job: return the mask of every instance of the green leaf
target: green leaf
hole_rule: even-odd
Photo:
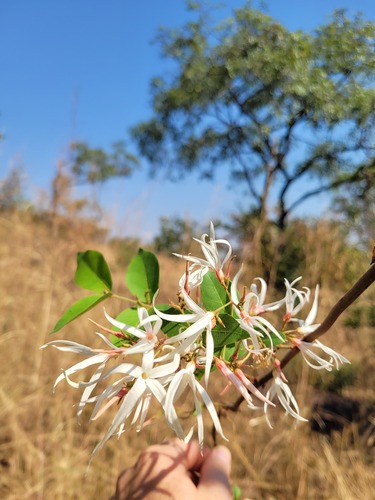
[[[135,326],[136,327],[139,323],[138,308],[132,307],[133,308],[128,308],[124,310],[117,316],[116,315],[116,320],[131,326]],[[124,340],[117,337],[113,335],[110,340],[115,346],[119,347],[124,345]],[[112,325],[112,331],[120,331],[120,329]],[[126,334],[132,337],[129,333]]]
[[[161,329],[167,337],[171,337],[175,336],[180,333],[181,328],[186,329],[189,325],[186,323],[178,322],[180,323],[172,322],[174,321],[163,320],[162,328]],[[175,315],[182,314],[176,309],[167,304],[157,305],[158,310],[170,315],[177,314]]]
[[[286,337],[284,333],[280,332],[279,333],[283,340],[281,340],[273,333],[269,331],[269,333],[271,337],[274,348],[275,347],[279,345],[284,343],[286,341]],[[271,343],[269,337],[265,335],[264,335],[262,339],[263,342],[265,346],[269,348],[271,347]]]
[[[240,487],[238,485],[234,485],[232,491],[233,496],[233,500],[240,500],[242,495],[242,491]]]
[[[194,376],[196,380],[201,380],[203,377],[205,373],[205,370],[202,368],[196,368],[194,372]],[[214,371],[215,371],[216,367],[214,364],[213,364],[211,368],[211,372]]]
[[[212,331],[214,342],[215,350],[220,349],[226,345],[235,343],[241,340],[249,337],[249,333],[241,328],[237,320],[230,315],[225,313],[226,314],[218,315],[224,324],[224,327],[218,322]]]
[[[206,273],[203,279],[201,286],[201,291],[202,301],[206,310],[213,311],[221,307],[229,301],[227,294],[225,290],[219,281],[214,272],[210,271],[211,272]]]
[[[140,300],[150,304],[155,293],[158,289],[159,285],[159,264],[157,258],[153,253],[140,249],[139,249],[138,253],[132,260],[129,265],[126,275],[126,284],[130,291]]]
[[[134,307],[130,308],[128,308],[124,310],[117,316],[116,315],[116,320],[131,326],[135,326],[136,327],[139,323],[138,308]],[[111,328],[116,331],[120,330],[114,326]]]
[[[77,285],[83,288],[99,293],[109,292],[112,288],[112,280],[108,265],[101,253],[94,250],[89,250],[85,252],[79,252],[77,255],[77,267],[74,280]]]
[[[83,314],[104,300],[108,298],[113,294],[107,293],[103,295],[92,295],[83,298],[79,300],[75,303],[66,311],[58,321],[55,326],[51,334],[55,333],[59,330],[64,326]]]
[[[216,351],[215,352],[216,355],[220,355],[227,361],[231,361],[234,354],[237,353],[238,358],[242,359],[243,358],[248,354],[248,352],[245,348],[241,342],[239,346],[238,342],[235,344],[228,344],[223,348],[220,349]]]

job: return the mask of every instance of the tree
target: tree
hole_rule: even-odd
[[[375,104],[375,25],[359,16],[349,20],[344,11],[335,12],[331,21],[311,34],[301,31],[291,32],[276,21],[251,7],[249,3],[234,12],[233,17],[216,26],[199,6],[194,6],[198,18],[179,29],[160,31],[158,39],[164,57],[175,61],[171,76],[152,80],[153,118],[132,128],[132,133],[140,152],[149,162],[153,175],[165,168],[171,178],[179,179],[189,172],[196,171],[202,176],[211,178],[222,173],[223,166],[229,169],[232,184],[241,196],[246,195],[251,210],[259,212],[261,222],[273,217],[279,228],[283,229],[290,214],[296,211],[302,202],[321,193],[335,190],[361,182],[375,171],[374,138]]]
[[[159,234],[155,236],[153,243],[156,251],[159,252],[165,251],[169,253],[186,253],[187,249],[191,245],[190,241],[194,233],[193,228],[194,224],[187,220],[177,217],[173,218],[165,217],[161,217],[160,222]]]
[[[350,186],[346,193],[343,193],[335,199],[335,211],[338,219],[348,226],[349,233],[360,247],[368,251],[375,240],[375,172],[369,170],[366,177],[362,181]]]
[[[24,194],[23,186],[24,176],[24,170],[20,167],[13,167],[8,174],[4,179],[0,179],[0,211],[11,211],[22,208],[26,204],[26,200]]]
[[[76,142],[71,144],[70,149],[71,157],[70,161],[72,174],[77,184],[92,184],[101,183],[112,177],[129,176],[138,164],[137,158],[126,150],[124,142],[120,141],[113,144],[111,153],[99,148],[91,148],[84,142]]]

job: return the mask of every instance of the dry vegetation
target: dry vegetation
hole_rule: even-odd
[[[1,318],[0,343],[1,354],[0,379],[0,497],[10,499],[107,499],[113,494],[117,476],[123,468],[134,462],[140,450],[149,444],[171,437],[171,433],[161,419],[138,434],[132,432],[119,439],[111,439],[87,469],[90,453],[105,429],[108,416],[87,425],[85,416],[78,426],[73,406],[77,400],[77,392],[62,382],[54,394],[51,386],[62,368],[73,364],[73,356],[50,349],[40,351],[39,346],[51,339],[48,335],[59,316],[71,303],[83,295],[73,284],[76,252],[92,248],[103,251],[112,269],[117,290],[123,288],[123,260],[116,247],[104,243],[85,230],[85,225],[53,234],[46,223],[37,223],[26,215],[14,214],[0,217],[0,289]],[[275,420],[275,428],[270,431],[263,419],[243,408],[238,414],[226,413],[223,424],[234,457],[233,483],[239,485],[246,496],[252,499],[374,499],[375,483],[373,441],[364,437],[357,425],[347,426],[343,433],[334,434],[331,439],[311,432],[308,423],[294,427],[292,420],[280,414]],[[370,326],[359,329],[344,327],[341,322],[327,336],[327,343],[336,347],[359,367],[355,383],[345,389],[345,393],[367,404],[374,403],[375,343]],[[306,240],[309,256],[306,276],[314,280],[319,279],[318,270],[324,268],[321,318],[339,296],[342,270],[348,256],[337,257],[334,235],[322,226]],[[309,415],[311,398],[311,372],[302,367],[299,359],[287,371],[291,379],[297,371],[301,374],[296,392],[303,415]],[[86,316],[56,334],[55,338],[67,338],[84,343],[92,343],[94,331]],[[161,262],[164,279],[163,295],[172,297],[181,266],[163,257]],[[113,302],[109,309],[116,314],[120,305]],[[95,311],[89,316],[99,320],[100,311]],[[362,301],[369,301],[371,290]]]

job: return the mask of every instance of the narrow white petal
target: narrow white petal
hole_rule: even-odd
[[[110,350],[115,350],[119,349],[119,347],[110,342],[104,335],[98,332],[96,332],[96,336],[97,335],[112,349]]]
[[[160,311],[154,306],[154,309],[156,313],[159,317],[168,321],[179,322],[187,322],[187,323],[195,321],[197,318],[197,314],[167,314]]]
[[[284,382],[278,377],[275,380],[275,386],[277,395],[280,402],[284,409],[296,419],[298,420],[307,422],[308,420],[304,418],[299,415],[299,407],[288,385]],[[292,407],[293,404],[294,410]]]
[[[212,312],[208,312],[194,323],[177,335],[169,338],[166,340],[165,344],[172,344],[181,340],[184,340],[188,338],[192,337],[196,335],[199,336],[207,326],[211,323],[214,316]]]
[[[118,393],[122,386],[123,382],[123,378],[115,382],[109,386],[97,397],[95,405],[90,417],[90,421],[94,419],[99,411],[104,400],[110,398],[114,396]]]
[[[260,316],[253,317],[255,318],[260,328],[262,324],[268,327],[278,338],[284,342],[284,338],[281,335],[269,321],[264,318]],[[262,330],[264,331],[263,327]]]
[[[114,433],[119,425],[125,422],[142,396],[146,388],[145,382],[142,378],[138,378],[133,387],[125,397],[123,402],[119,410],[113,420],[111,425],[105,435],[92,452],[92,456],[100,450],[104,444]]]
[[[171,254],[192,263],[197,264],[203,267],[207,267],[207,266],[211,267],[211,265],[205,260],[201,258],[196,257],[189,255],[183,255],[175,253]]]
[[[75,373],[92,365],[102,363],[108,359],[108,355],[104,354],[97,354],[74,365],[66,370],[60,375],[59,375],[55,381],[53,389],[54,390],[60,381],[64,379],[65,377],[64,373],[69,376]]]
[[[121,330],[121,331],[125,331],[137,337],[142,338],[145,336],[145,332],[140,330],[137,328],[133,326],[128,325],[113,318],[106,312],[105,307],[104,309],[104,314],[107,320],[114,326]]]
[[[259,399],[265,403],[275,406],[272,402],[263,395],[255,386],[255,385],[250,382],[251,381],[246,378],[246,376],[240,376],[240,381],[244,384],[247,389]]]
[[[187,378],[185,370],[180,370],[173,378],[168,388],[164,405],[164,410],[167,421],[170,426],[176,434],[180,439],[184,439],[184,433],[179,421],[177,414],[174,407],[174,401],[183,391],[186,387],[188,378]]]
[[[312,324],[316,317],[318,309],[318,303],[319,289],[319,285],[316,285],[314,299],[312,307],[305,321],[305,326],[313,325]]]
[[[138,408],[135,412],[131,425],[133,425],[138,419],[139,417],[139,424],[137,428],[137,432],[139,432],[142,428],[146,419],[150,405],[152,397],[152,393],[147,393],[149,394],[145,394],[143,401],[141,405],[139,405],[141,411],[137,412]]]
[[[238,289],[238,281],[243,269],[243,265],[242,264],[239,270],[234,277],[231,284],[230,292],[231,300],[234,306],[235,311],[238,315],[240,314],[239,309],[235,306],[239,304]]]
[[[124,348],[123,355],[127,355],[146,352],[150,350],[153,350],[155,345],[156,339],[154,339],[150,341],[145,338],[144,338],[132,346],[127,348]]]
[[[190,382],[191,390],[192,388],[195,409],[197,421],[198,435],[198,440],[201,453],[203,453],[204,441],[204,427],[203,416],[201,406],[196,394],[196,387],[195,380]]]
[[[206,387],[208,386],[208,382],[210,374],[212,364],[214,353],[214,343],[213,336],[211,330],[211,328],[207,328],[206,333],[206,353],[205,374],[205,383]]]
[[[180,356],[177,354],[175,354],[172,362],[159,366],[152,368],[149,372],[149,377],[152,378],[158,378],[166,376],[176,372],[179,367],[180,363]]]
[[[326,369],[328,371],[332,371],[332,368],[333,364],[328,360],[326,360],[322,358],[312,351],[312,350],[305,347],[301,351],[303,357],[306,363],[312,368],[318,370],[322,369]],[[313,364],[309,359],[310,357],[312,360],[317,362],[317,364]]]
[[[198,305],[194,301],[184,289],[182,289],[181,291],[187,309],[191,311],[192,311],[198,315],[202,315],[206,312]]]
[[[154,315],[148,316],[141,321],[138,325],[138,328],[144,326],[146,326],[145,330],[147,331],[152,330],[155,336],[158,332],[162,324],[160,317],[155,314]],[[152,322],[156,322],[155,323],[154,327],[152,327]]]
[[[93,384],[89,387],[86,387],[82,394],[81,399],[79,403],[77,413],[77,417],[79,418],[82,412],[84,407],[91,395],[91,394],[95,387],[95,384]],[[98,380],[101,376],[106,364],[105,362],[98,367],[90,379],[90,382],[94,382]]]
[[[132,378],[139,377],[142,373],[143,370],[139,366],[132,364],[126,363],[122,363],[117,365],[107,372],[102,376],[94,382],[84,382],[82,381],[78,382],[78,386],[79,388],[91,386],[93,383],[97,384],[99,382],[106,379],[110,376],[117,374],[124,374],[128,375]],[[70,374],[66,371],[65,376]]]
[[[49,346],[52,346],[59,350],[68,352],[72,352],[86,355],[87,356],[93,356],[96,354],[94,350],[87,346],[80,344],[76,342],[65,340],[55,340],[57,341],[52,341],[45,344],[40,347],[41,350]]]
[[[224,434],[221,426],[220,421],[218,416],[214,405],[206,390],[198,383],[200,382],[195,381],[195,384],[198,391],[201,396],[204,403],[207,408],[216,430],[222,438],[228,441]]]
[[[166,395],[166,391],[159,381],[150,378],[145,380],[146,384],[148,388],[152,393],[161,405],[163,405],[165,401]]]

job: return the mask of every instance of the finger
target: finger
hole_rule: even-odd
[[[186,446],[185,457],[186,455],[185,463],[186,469],[192,471],[200,471],[205,459],[205,456],[210,453],[210,450],[207,448],[204,449],[202,454],[198,441],[192,439]]]
[[[151,446],[147,449],[146,454],[156,453],[159,455],[158,460],[171,459],[176,465],[181,465],[187,470],[199,471],[204,460],[204,455],[209,452],[208,448],[203,450],[203,457],[198,442],[193,440],[187,443],[179,439],[173,439],[161,445],[155,445]]]
[[[228,500],[232,499],[230,482],[231,456],[229,449],[224,446],[217,446],[207,456],[203,463],[201,470],[201,474],[198,489],[202,496],[209,495],[210,498],[215,498],[215,494],[217,496],[217,500]]]

